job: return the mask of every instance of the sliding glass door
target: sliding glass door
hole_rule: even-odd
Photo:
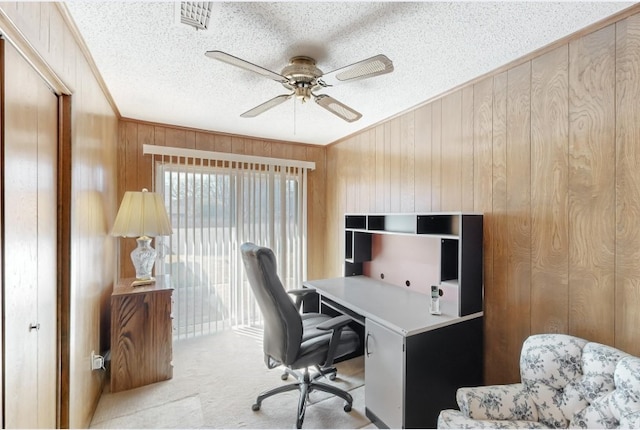
[[[304,196],[302,192],[304,175],[301,169],[244,163],[219,163],[185,158],[177,162],[156,162],[156,190],[164,194],[173,229],[173,236],[157,239],[156,248],[160,255],[157,270],[171,275],[174,292],[174,334],[176,338],[184,338],[231,328],[261,327],[262,317],[246,281],[239,250],[240,245],[247,241],[270,247],[278,257],[279,273],[285,288],[299,288],[302,281],[304,262]]]

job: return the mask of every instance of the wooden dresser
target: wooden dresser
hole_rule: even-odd
[[[115,286],[111,298],[111,392],[117,392],[173,378],[172,356],[172,322],[171,309],[173,289],[170,284],[169,276],[159,277],[154,284],[132,287],[133,278],[122,279]]]

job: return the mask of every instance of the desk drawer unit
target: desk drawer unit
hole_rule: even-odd
[[[375,410],[375,417],[372,421],[382,423],[391,428],[401,428],[403,424],[403,407],[404,393],[403,387],[405,356],[404,337],[371,320],[367,320],[365,326],[365,344],[364,348],[365,360],[365,399],[368,416]]]
[[[455,397],[457,387],[483,385],[482,316],[447,326],[406,337],[372,321],[367,320],[365,336],[365,396],[366,414],[378,428],[436,428],[438,413],[444,409],[457,408]]]

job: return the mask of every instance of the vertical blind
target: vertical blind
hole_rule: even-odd
[[[306,194],[307,169],[315,169],[315,163],[309,162],[223,153],[148,145],[144,145],[143,153],[152,155],[155,191],[163,194],[174,233],[170,236],[157,239],[158,260],[156,272],[170,274],[174,291],[174,338],[185,338],[232,328],[261,327],[262,318],[247,281],[239,250],[241,244],[248,241],[271,248],[277,257],[279,275],[286,289],[299,288],[306,275]]]

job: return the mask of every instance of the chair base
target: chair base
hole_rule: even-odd
[[[285,375],[291,375],[297,378],[297,382],[268,390],[257,396],[256,403],[252,405],[252,411],[259,411],[262,401],[271,396],[281,393],[296,390],[300,390],[296,423],[296,428],[301,428],[304,419],[307,402],[311,392],[315,390],[326,392],[334,395],[343,399],[346,403],[343,409],[349,413],[352,409],[353,399],[351,395],[342,389],[319,382],[315,381],[324,376],[333,376],[332,380],[335,379],[336,369],[332,368],[321,369],[317,367],[320,372],[311,377],[307,368],[301,373],[291,369],[286,369],[284,374],[282,375],[282,379],[286,379]]]

